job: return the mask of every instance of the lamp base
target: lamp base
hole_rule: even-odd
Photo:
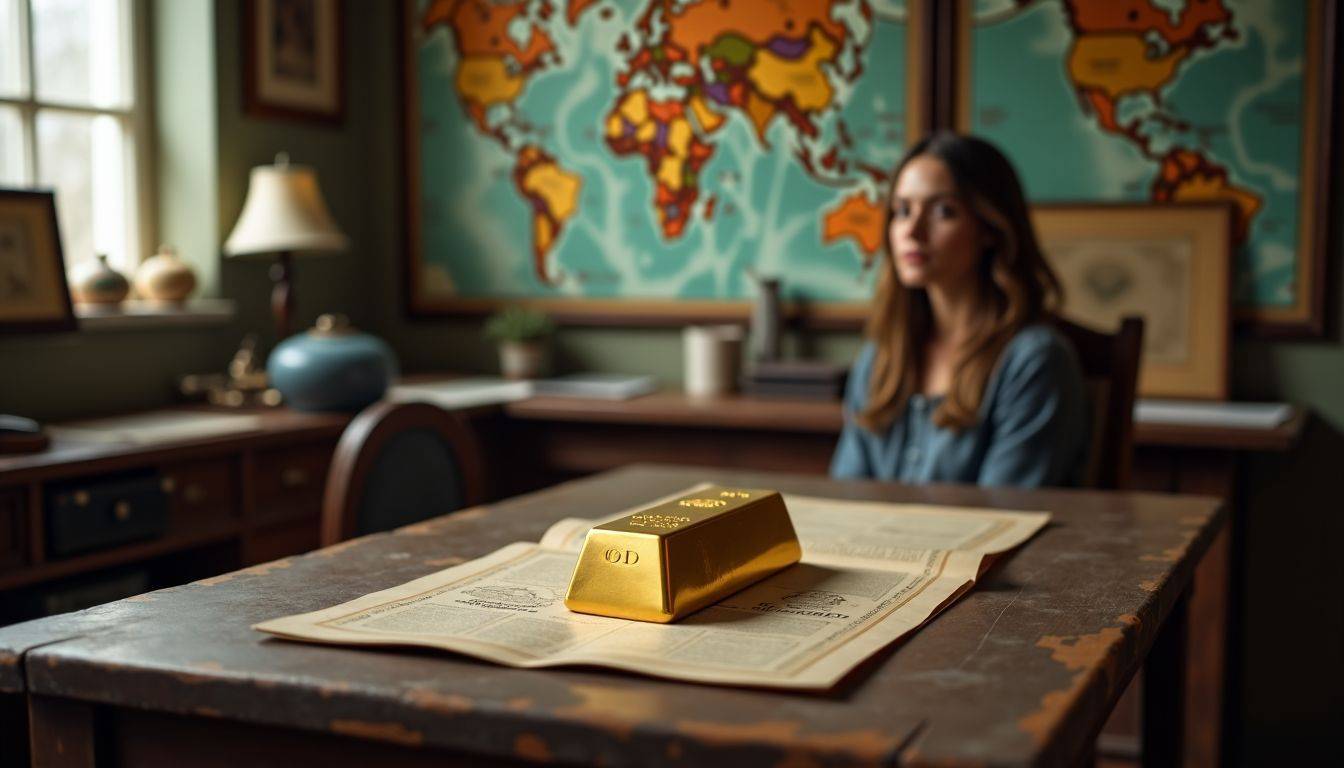
[[[272,311],[274,315],[277,340],[283,339],[289,336],[295,301],[292,283],[293,269],[291,251],[280,251],[277,256],[277,262],[271,267],[270,275],[274,283],[271,300]]]

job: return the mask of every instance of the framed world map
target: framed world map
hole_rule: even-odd
[[[1178,4],[1153,0],[960,0],[957,10],[957,64],[952,86],[957,128],[984,136],[1002,147],[1018,168],[1032,202],[1173,202],[1230,201],[1234,207],[1233,294],[1238,317],[1264,334],[1317,336],[1323,332],[1333,78],[1335,3],[1320,0],[1203,0]]]
[[[408,243],[406,267],[410,311],[416,315],[488,312],[505,302],[535,305],[565,320],[668,322],[747,316],[756,278],[779,277],[788,306],[813,318],[858,318],[865,312],[882,247],[886,189],[896,160],[928,121],[926,0],[404,0],[401,25],[404,59]]]

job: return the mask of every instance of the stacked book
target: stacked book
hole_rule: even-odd
[[[848,366],[821,361],[795,360],[774,361],[758,361],[742,381],[742,392],[747,395],[765,397],[817,400],[837,400],[842,398]]]

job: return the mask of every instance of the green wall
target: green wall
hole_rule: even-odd
[[[350,64],[347,83],[349,102],[347,117],[340,127],[247,117],[242,110],[240,34],[241,4],[230,0],[156,0],[149,3],[154,83],[151,105],[154,111],[159,241],[173,243],[193,263],[201,283],[198,295],[223,297],[235,301],[238,315],[230,322],[199,327],[0,337],[0,410],[47,420],[72,418],[153,407],[173,402],[176,379],[184,373],[222,371],[245,334],[256,331],[263,351],[275,343],[269,307],[270,284],[267,261],[221,259],[220,248],[241,209],[251,166],[271,162],[277,151],[288,150],[293,162],[315,166],[332,213],[352,241],[351,251],[329,257],[298,260],[295,271],[296,327],[308,326],[321,311],[344,311],[358,324],[369,324],[377,298],[364,279],[392,252],[391,229],[381,221],[395,203],[387,200],[376,216],[367,208],[377,189],[395,195],[390,176],[369,187],[368,180],[384,172],[382,156],[396,151],[390,143],[365,151],[390,116],[370,106],[389,87],[393,77],[387,69],[359,65],[361,57],[390,61],[390,47],[358,25],[359,17],[390,15],[392,4],[351,3],[347,30]]]
[[[241,208],[250,167],[286,149],[294,161],[315,166],[332,212],[353,243],[350,252],[297,264],[298,323],[306,324],[322,311],[340,311],[390,341],[408,372],[447,370],[490,372],[497,370],[493,348],[481,338],[479,320],[408,320],[404,314],[399,255],[403,247],[400,102],[394,3],[346,2],[347,113],[340,127],[250,118],[241,112],[239,3],[204,0],[160,0],[154,5],[161,231],[196,261],[211,290],[238,303],[238,318],[222,327],[0,338],[0,409],[51,419],[148,407],[171,402],[174,377],[192,371],[221,370],[244,332],[259,331],[264,349],[271,346],[268,267],[262,262],[220,261],[218,249]],[[1344,538],[1344,516],[1335,482],[1344,464],[1344,348],[1337,334],[1324,341],[1283,343],[1238,339],[1234,352],[1234,395],[1241,399],[1290,400],[1316,414],[1299,449],[1289,456],[1252,456],[1240,480],[1249,501],[1245,560],[1239,572],[1248,585],[1242,628],[1244,692],[1240,717],[1243,760],[1264,760],[1284,742],[1308,749],[1329,735],[1330,715],[1344,710],[1344,598],[1344,559],[1335,551]],[[680,331],[667,329],[577,328],[559,332],[556,359],[560,370],[592,369],[652,373],[672,386],[680,382]],[[834,360],[849,360],[859,344],[854,335],[819,334],[791,341],[797,351]],[[1335,281],[1329,297],[1335,307],[1344,306],[1339,245],[1330,253]]]

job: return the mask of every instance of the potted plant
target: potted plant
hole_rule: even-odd
[[[499,344],[502,376],[511,379],[539,378],[546,368],[547,339],[554,329],[554,322],[544,313],[518,305],[511,305],[489,318],[485,326],[485,334]]]

